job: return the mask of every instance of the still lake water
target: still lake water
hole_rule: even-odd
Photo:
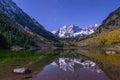
[[[59,51],[45,52],[41,52],[37,51],[33,52],[30,51],[26,52],[27,51],[21,52],[16,52],[18,53],[12,52],[0,51],[0,80],[120,80],[120,55],[119,53],[115,54],[105,54],[104,51],[94,50],[91,51],[87,50],[57,50]],[[16,74],[11,71],[16,68],[22,68],[20,67],[25,67],[31,70],[31,72],[30,74],[26,74],[20,75],[22,74]]]

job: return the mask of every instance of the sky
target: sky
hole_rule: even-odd
[[[108,15],[119,7],[120,7],[120,0],[13,0],[21,9],[29,15],[34,18],[48,30],[51,31],[55,30],[65,25],[75,24],[76,25],[81,27],[93,24],[101,24],[102,22]]]

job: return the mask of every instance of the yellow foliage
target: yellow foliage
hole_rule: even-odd
[[[119,29],[112,31],[108,33],[105,33],[101,34],[98,36],[94,38],[90,39],[86,41],[86,45],[87,43],[88,45],[92,43],[99,44],[103,43],[105,45],[110,45],[114,43],[120,42],[120,29]]]

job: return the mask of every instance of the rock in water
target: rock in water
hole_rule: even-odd
[[[14,73],[23,74],[28,74],[32,72],[28,69],[26,68],[18,68],[13,70]]]

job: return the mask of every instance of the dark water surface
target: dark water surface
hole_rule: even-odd
[[[44,69],[37,74],[32,80],[110,80],[102,70],[97,66],[95,62],[89,60],[85,60],[72,58],[60,58],[54,61],[50,64],[44,67]]]

